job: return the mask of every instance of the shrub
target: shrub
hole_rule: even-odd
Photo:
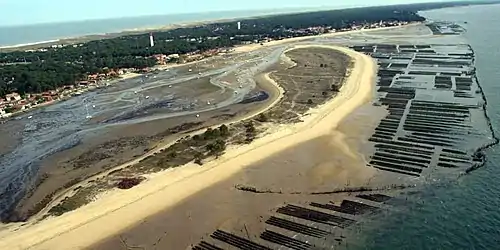
[[[230,135],[229,130],[229,128],[224,124],[219,127],[219,131],[220,135],[225,137]]]
[[[257,121],[262,122],[267,122],[268,120],[267,114],[266,116],[264,113],[262,113],[258,115],[256,119]]]
[[[140,178],[134,177],[136,178],[123,178],[117,183],[117,187],[121,189],[129,189],[141,183],[142,181],[142,179]]]

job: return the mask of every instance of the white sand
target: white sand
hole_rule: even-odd
[[[124,80],[134,78],[142,75],[142,74],[130,72],[127,72],[127,73],[120,75],[120,80]]]
[[[106,194],[100,199],[81,208],[58,217],[48,219],[37,224],[0,236],[0,249],[81,249],[108,237],[138,222],[142,219],[173,206],[197,192],[226,179],[252,163],[286,149],[296,144],[323,134],[327,134],[338,125],[340,121],[361,105],[368,101],[372,96],[375,64],[370,57],[344,48],[328,47],[337,49],[351,56],[356,61],[351,74],[337,96],[331,101],[311,111],[309,116],[305,117],[305,122],[284,128],[268,136],[258,139],[249,145],[231,148],[219,159],[206,164],[202,167],[193,164],[156,174],[149,180],[144,183],[129,190],[117,190]]]

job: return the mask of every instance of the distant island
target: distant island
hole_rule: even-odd
[[[408,23],[426,21],[417,12],[422,10],[478,4],[490,4],[494,1],[462,1],[458,2],[433,3],[347,9],[260,17],[242,20],[239,24],[235,22],[213,23],[158,32],[154,32],[154,46],[151,47],[150,34],[127,35],[83,43],[63,44],[55,44],[49,47],[5,52],[0,52],[0,117],[8,117],[13,113],[67,97],[101,86],[111,78],[115,78],[127,72],[148,72],[155,66],[159,65],[183,63],[198,60],[225,52],[234,46],[248,44],[263,44],[270,41],[291,38],[362,29],[396,26]]]

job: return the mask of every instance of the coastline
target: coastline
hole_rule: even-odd
[[[86,42],[94,40],[104,39],[128,35],[141,34],[157,31],[166,31],[178,28],[187,28],[202,25],[224,22],[231,22],[239,20],[249,20],[280,15],[314,12],[320,10],[310,10],[296,9],[298,10],[284,11],[285,12],[280,11],[276,12],[259,14],[255,13],[241,16],[224,18],[211,18],[198,20],[174,22],[169,24],[161,25],[153,25],[146,27],[128,28],[102,33],[91,33],[46,40],[24,43],[8,45],[0,45],[0,50],[5,49],[22,49],[26,47],[37,46],[49,46],[55,43],[67,42],[72,43],[77,43],[80,41]],[[328,8],[323,11],[332,10],[331,8]],[[201,13],[188,13],[192,15]],[[94,22],[98,20],[90,20]]]
[[[249,20],[285,14],[306,13],[309,11],[300,11],[298,12],[289,12],[273,14],[256,15],[252,16],[203,20],[175,23],[164,25],[139,28],[124,29],[117,31],[102,33],[96,33],[79,35],[46,40],[44,41],[37,41],[33,42],[9,45],[0,45],[0,50],[7,50],[7,52],[23,49],[36,49],[62,43],[72,44],[79,43],[83,43],[96,40],[113,38],[122,36],[144,34],[148,32],[156,32],[160,31],[162,32],[180,28],[188,28],[203,25],[225,22],[231,22],[239,20]],[[363,31],[367,30],[351,30],[353,31],[348,31],[324,34],[312,36],[288,38],[280,41],[283,41],[291,39],[297,39],[297,41],[311,37],[327,37],[333,34],[341,33],[342,34],[349,34],[350,32]],[[401,27],[399,26],[390,27],[376,28],[379,29],[387,29]],[[280,42],[278,41],[270,41],[273,42]]]
[[[334,99],[319,107],[311,110],[303,122],[256,140],[252,144],[230,149],[219,159],[207,164],[201,169],[193,164],[172,170],[167,173],[160,173],[155,177],[131,190],[113,192],[106,194],[99,200],[77,210],[56,218],[50,218],[40,224],[24,229],[24,237],[30,239],[23,242],[29,245],[34,245],[39,241],[49,240],[42,245],[50,244],[58,241],[45,233],[45,237],[36,234],[47,230],[52,232],[47,234],[58,235],[70,230],[68,234],[75,235],[75,231],[87,228],[92,224],[99,224],[96,220],[99,216],[101,221],[111,219],[119,214],[126,213],[135,206],[152,199],[156,202],[157,206],[150,209],[156,209],[164,208],[184,199],[191,194],[228,177],[252,162],[256,161],[296,143],[301,140],[307,140],[331,129],[333,125],[337,124],[347,115],[370,98],[372,94],[374,70],[374,64],[371,58],[345,48],[331,47],[346,53],[355,60],[354,69],[339,93]],[[71,242],[79,246],[90,245],[89,238],[97,239],[90,236],[77,238]],[[14,248],[19,241],[14,236],[5,238],[1,241]],[[159,204],[155,196],[164,195],[171,197],[170,204]],[[133,212],[143,215],[131,217],[143,217],[156,211],[140,209]],[[131,225],[135,222],[129,215],[121,226]],[[115,226],[107,228],[99,227],[109,234],[119,229]],[[95,218],[82,218],[84,214],[93,214]],[[185,188],[176,188],[170,185],[186,185]],[[70,221],[77,226],[70,226]],[[178,190],[186,190],[179,194]],[[102,233],[98,237],[105,237]],[[322,129],[311,129],[317,127]],[[150,206],[155,203],[148,203]],[[107,211],[103,211],[105,207]]]
[[[62,40],[60,39],[52,39],[54,40],[49,40],[33,42],[20,44],[8,45],[4,45],[0,46],[0,49],[13,49],[25,47],[31,46],[48,44],[60,42]]]
[[[144,175],[142,176],[147,176],[147,180],[130,190],[123,190],[115,189],[103,192],[96,196],[91,203],[75,210],[58,217],[52,217],[40,221],[36,221],[36,217],[32,217],[27,223],[13,223],[4,225],[0,224],[0,244],[0,248],[6,247],[10,247],[10,249],[25,249],[25,247],[29,249],[57,249],[62,248],[66,249],[66,247],[74,249],[109,249],[134,248],[145,249],[156,248],[161,249],[162,247],[168,249],[181,249],[179,246],[185,242],[192,242],[186,240],[179,236],[185,235],[190,238],[199,242],[200,238],[202,243],[206,241],[210,244],[217,246],[221,246],[222,245],[227,246],[226,242],[217,241],[211,238],[210,232],[213,232],[211,227],[216,224],[215,223],[221,216],[218,217],[219,212],[221,214],[227,213],[225,217],[229,217],[233,215],[239,215],[234,217],[237,221],[246,224],[240,224],[233,227],[227,225],[226,220],[222,223],[217,223],[217,231],[220,229],[233,234],[244,238],[246,237],[253,242],[260,244],[262,243],[262,238],[259,238],[259,234],[265,230],[267,233],[267,229],[280,233],[288,237],[307,243],[313,244],[315,243],[309,240],[308,236],[304,237],[299,234],[294,234],[294,232],[288,231],[281,231],[282,227],[274,227],[264,223],[268,216],[272,217],[283,215],[276,211],[276,208],[280,208],[286,204],[282,201],[278,201],[278,205],[272,202],[267,203],[265,202],[261,202],[262,207],[267,207],[265,211],[260,211],[251,205],[258,203],[253,200],[255,197],[259,197],[259,201],[265,201],[266,198],[260,198],[261,197],[267,197],[268,200],[279,200],[279,197],[290,195],[299,196],[292,191],[304,191],[299,188],[295,190],[281,190],[282,185],[277,184],[274,189],[269,187],[264,179],[268,178],[271,179],[276,178],[276,183],[281,183],[283,176],[281,172],[266,171],[267,176],[265,175],[261,175],[266,178],[256,179],[257,174],[251,175],[247,178],[237,179],[241,176],[247,177],[246,176],[245,172],[255,171],[255,166],[259,167],[259,164],[264,169],[269,169],[274,166],[272,164],[274,160],[278,166],[279,162],[283,164],[285,161],[281,162],[275,160],[273,156],[267,158],[258,163],[245,166],[228,155],[228,153],[235,154],[236,151],[241,150],[241,146],[230,144],[225,152],[228,152],[219,159],[222,166],[227,166],[226,171],[230,173],[225,172],[217,165],[219,161],[208,161],[201,167],[195,164],[189,164],[183,165],[178,168],[173,168],[152,174]],[[484,190],[484,188],[474,191],[479,195],[470,195],[472,192],[464,192],[457,189],[456,185],[452,186],[456,180],[454,177],[450,184],[442,179],[435,180],[438,178],[431,181],[427,176],[419,178],[410,177],[418,181],[419,188],[416,183],[414,189],[412,185],[408,186],[404,185],[398,186],[386,186],[379,190],[375,189],[371,190],[363,190],[363,193],[371,194],[377,190],[377,195],[379,192],[393,198],[389,201],[402,201],[405,199],[411,203],[405,202],[404,207],[397,207],[398,204],[396,204],[389,202],[388,206],[384,206],[383,209],[395,207],[395,209],[390,209],[390,212],[386,211],[381,213],[377,212],[366,219],[366,218],[355,216],[357,223],[359,223],[359,227],[354,226],[356,229],[350,228],[348,230],[354,231],[358,234],[360,233],[372,236],[376,238],[375,248],[382,248],[390,246],[389,248],[393,246],[397,248],[398,245],[404,244],[404,241],[412,240],[407,236],[418,234],[426,236],[439,235],[448,230],[452,231],[459,227],[453,227],[454,224],[448,225],[445,222],[442,227],[432,227],[432,225],[438,223],[442,218],[441,209],[442,211],[443,203],[450,207],[450,203],[452,208],[448,213],[455,213],[459,214],[461,211],[466,212],[460,215],[467,216],[467,210],[463,211],[463,209],[467,203],[472,204],[477,201],[478,197],[481,199],[479,203],[485,204],[490,208],[485,210],[488,211],[494,210],[494,202],[484,199],[484,197],[480,195]],[[467,182],[478,178],[484,181],[489,176],[496,176],[491,172],[495,170],[493,165],[493,169],[490,163],[496,158],[492,153],[487,151],[494,151],[495,147],[491,148],[489,147],[498,143],[498,138],[495,134],[494,126],[495,124],[495,114],[487,111],[488,100],[486,98],[487,93],[495,93],[494,89],[490,89],[487,87],[491,87],[491,81],[482,81],[484,87],[486,92],[484,92],[476,74],[474,77],[478,87],[481,91],[482,99],[485,101],[482,105],[484,115],[486,119],[488,128],[491,130],[492,138],[488,138],[491,141],[475,151],[470,151],[470,156],[476,156],[476,153],[481,159],[480,164],[474,165],[466,169],[457,169],[461,171],[458,173],[458,179],[460,179],[464,176],[469,176],[466,178],[473,178]],[[335,143],[336,147],[339,151],[339,154],[351,155],[360,152],[354,143],[354,139],[360,139],[358,138],[349,138],[350,134],[343,131],[343,127],[355,127],[359,120],[350,118],[355,117],[361,113],[366,114],[374,119],[378,119],[377,123],[384,120],[377,118],[375,114],[369,110],[362,110],[367,106],[371,106],[370,109],[375,109],[386,108],[384,107],[374,107],[380,105],[379,99],[378,101],[376,96],[373,101],[373,106],[368,104],[351,113],[347,118],[341,120],[341,124],[337,129],[330,131],[334,137],[333,143]],[[264,138],[261,138],[253,142],[247,147],[247,151],[240,153],[244,156],[250,153],[259,157],[261,157],[261,155],[256,154],[262,151],[258,149],[248,149],[257,142],[261,142],[262,147],[270,148],[269,144],[276,144],[275,141],[287,142],[282,138],[287,136],[292,137],[295,135],[300,135],[302,131],[300,126],[296,124],[294,125],[284,124],[274,125],[271,129],[268,128],[265,133],[259,134],[266,137],[279,133],[283,135],[283,137],[275,138],[275,140],[266,144]],[[351,235],[347,231],[347,236],[343,230],[340,234],[332,233],[327,240],[332,240],[332,242],[339,245],[345,243],[346,249],[349,243],[349,248],[358,249],[362,249],[370,246],[370,240],[363,242],[363,238],[356,238],[355,235]],[[303,199],[303,203],[297,203],[293,201],[286,203],[303,207],[307,207],[318,211],[329,212],[315,207],[305,205],[310,202],[319,202],[322,204],[329,204],[340,205],[341,199],[338,199],[339,194],[332,191],[324,200],[320,201],[315,200],[319,193],[311,193],[316,197]],[[374,227],[370,227],[371,225],[366,226],[366,221],[373,221],[380,222],[382,221],[387,224],[395,225],[399,222],[406,221],[410,228],[407,225],[402,227],[410,230],[406,232],[404,231],[398,230],[399,226],[394,227],[390,226],[383,226],[375,225]],[[287,50],[283,54],[288,51],[298,48],[297,44],[314,44],[316,41],[323,41],[319,39],[317,40],[313,37],[303,39],[307,41],[287,44],[285,41],[283,47],[287,46]],[[366,169],[372,170],[378,173],[382,173],[390,178],[397,179],[398,184],[402,180],[408,181],[404,176],[392,174],[382,170],[378,170],[372,166],[367,165]],[[302,142],[300,141],[290,141],[296,146],[287,148],[286,151],[299,152],[303,155],[310,155],[310,159],[315,155],[307,150],[298,150],[305,148],[295,147]],[[430,245],[446,247],[446,244],[456,244],[455,238],[451,241],[447,241],[441,238],[443,237],[438,237],[429,243]],[[311,122],[312,118],[310,114],[313,113],[317,116],[321,114],[320,109],[327,104],[314,108],[301,118],[309,119],[306,121]],[[341,195],[345,195],[346,199],[351,201],[354,199],[358,200],[356,191],[345,189]],[[274,82],[270,76],[272,72],[259,75],[260,78],[263,78],[273,84],[278,88],[280,88],[279,83],[283,83],[279,79]],[[250,210],[256,210],[255,214],[261,215],[262,220],[258,219],[257,217],[248,219],[247,214],[244,214],[247,210],[242,210],[241,206],[245,206]],[[476,224],[480,225],[479,221],[469,220],[461,221],[460,225],[466,226],[471,225],[476,231],[482,228],[473,226]],[[165,148],[175,142],[175,140],[170,143],[170,138],[161,141],[158,145],[160,145],[149,149],[157,152],[156,147],[160,147]],[[486,234],[479,238],[483,243],[494,244],[494,238],[490,235]],[[308,224],[308,220],[299,220],[300,224],[314,228],[325,229],[318,223]],[[320,149],[324,149],[323,151],[327,153],[333,152],[337,152],[337,151],[329,149],[324,145],[330,141],[320,141],[321,146],[315,151],[322,151]],[[434,206],[432,199],[423,196],[427,195],[427,192],[431,192],[429,196],[434,198],[439,197],[443,201],[440,203],[438,202],[437,206]],[[256,188],[256,193],[248,190],[238,189],[237,186],[233,185],[234,183],[238,184],[242,183],[242,187],[251,187]],[[454,170],[439,168],[432,169],[437,171],[433,173],[443,173],[447,174],[456,172],[452,171]],[[347,180],[349,184],[354,180],[338,173],[338,179]],[[409,213],[406,211],[409,206],[417,205],[416,213],[413,212]],[[149,191],[152,193],[143,194],[139,191],[135,192],[135,189],[143,185],[148,185],[139,190],[145,192]],[[204,128],[194,132],[183,134],[190,136],[197,133],[199,134],[203,132]],[[94,217],[90,217],[79,210],[83,209],[88,213],[96,213]],[[287,170],[280,170],[284,172],[286,171],[297,174],[296,169],[291,168],[287,168]],[[199,210],[204,210],[205,216],[201,216],[194,214]],[[99,207],[110,210],[109,213],[98,214],[102,212]],[[355,166],[354,164],[345,164],[345,162],[340,162],[341,165],[348,167]],[[249,233],[244,231],[239,231],[244,227],[245,231],[248,226],[251,234],[249,237]],[[465,237],[468,235],[463,235],[458,229],[458,232],[454,232],[456,235]],[[180,242],[177,247],[168,245],[177,241]],[[273,98],[273,104],[280,103],[280,98],[276,99]],[[287,59],[291,59],[285,55],[282,59],[288,65]],[[255,229],[255,225],[251,223],[264,225],[262,227]],[[238,203],[238,199],[232,199],[239,196],[244,197],[239,199],[244,201]],[[148,156],[149,152],[145,152],[144,155],[140,156],[142,159]],[[384,42],[378,43],[381,39],[373,41],[373,44],[381,44]],[[426,188],[420,187],[420,184],[430,184]],[[70,218],[77,218],[77,223],[81,222],[83,223],[77,224]],[[232,204],[239,204],[240,206],[234,205],[225,204],[226,200]],[[431,42],[420,38],[419,41],[424,41],[421,43]],[[403,216],[404,221],[399,219],[402,218],[401,214],[408,214],[408,216]],[[361,35],[369,37],[369,29],[368,32]],[[366,202],[363,199],[361,203],[370,204],[374,203]],[[405,190],[397,191],[398,187],[402,187]],[[396,38],[398,36],[388,36],[390,37],[394,37],[394,40],[401,41]],[[228,193],[235,193],[238,195],[224,195]],[[436,207],[434,211],[426,209],[434,207]],[[162,238],[163,232],[169,235]],[[285,147],[285,145],[278,144],[277,147]],[[221,188],[227,190],[226,192],[220,192]],[[26,239],[27,243],[27,246],[22,245]],[[152,211],[160,211],[152,215],[151,216]],[[487,218],[487,214],[483,214],[482,218]],[[300,162],[296,165],[302,165],[299,167],[305,167]],[[333,237],[337,237],[338,242],[335,242]],[[402,45],[402,43],[392,41],[396,44]],[[40,236],[44,238],[42,240],[36,239]],[[252,158],[251,160],[259,161],[260,158],[254,159]],[[103,202],[102,199],[108,199],[108,202]],[[333,99],[329,99],[326,103],[330,103]],[[429,223],[422,224],[422,221],[431,222]],[[371,157],[363,160],[368,162]],[[462,201],[455,204],[454,200]],[[486,168],[481,168],[482,166],[486,163]],[[124,164],[118,167],[124,167],[128,166]],[[486,170],[488,176],[483,176]],[[491,185],[495,180],[489,180]],[[463,188],[463,185],[458,185],[458,188]],[[134,200],[129,196],[134,194]],[[200,232],[203,231],[203,236],[200,237]],[[293,160],[286,159],[288,160],[286,162],[293,162]],[[474,171],[473,175],[467,175],[473,171]],[[312,143],[306,145],[309,146],[315,145]],[[481,181],[479,184],[488,184]],[[271,44],[267,46],[276,46],[280,46]],[[141,218],[139,217],[146,215],[146,218]],[[489,222],[483,220],[482,224]],[[114,211],[111,206],[116,206]],[[434,212],[429,216],[429,211]],[[265,46],[256,46],[259,47],[265,47],[262,49],[266,49]],[[369,142],[363,138],[363,142]],[[479,167],[481,171],[475,171]],[[122,204],[128,201],[132,202],[125,204]],[[425,207],[425,209],[421,209],[421,205]],[[90,242],[97,238],[96,242]],[[386,34],[379,34],[379,36],[383,36]],[[329,173],[321,172],[323,175]],[[352,177],[357,176],[357,174],[353,174]],[[443,195],[443,190],[448,190],[448,191],[444,191],[445,195]],[[245,199],[248,197],[252,197],[252,199]],[[457,242],[465,244],[468,242]],[[93,210],[87,207],[92,206]],[[341,215],[335,212],[334,215]],[[386,237],[389,237],[389,240],[385,240]],[[313,45],[313,47],[318,47],[318,45]],[[268,110],[272,106],[266,107]],[[406,187],[411,187],[407,191]],[[165,203],[169,206],[165,208]],[[148,227],[153,230],[148,231]],[[161,240],[163,244],[158,244]],[[70,190],[66,190],[63,192],[72,191]],[[291,219],[286,217],[280,217],[282,218]],[[341,33],[338,35],[342,35],[346,33]],[[357,37],[355,35],[348,37]],[[387,41],[392,40],[389,37]],[[244,51],[240,51],[239,53],[244,53]],[[218,178],[227,178],[222,180]],[[181,65],[172,65],[175,66],[183,66]],[[289,49],[295,45],[296,47]],[[279,90],[283,91],[283,87]],[[263,106],[267,106],[266,102]],[[370,155],[374,154],[370,151]],[[397,160],[397,156],[393,158]],[[208,177],[204,175],[208,173]],[[89,179],[85,179],[85,181],[89,181]],[[457,197],[456,193],[460,193]],[[207,218],[207,220],[203,220],[203,218]],[[492,223],[496,224],[496,220]],[[200,222],[204,224],[200,226]],[[242,115],[237,115],[236,118]],[[466,154],[469,155],[469,150]],[[286,158],[286,155],[281,157]],[[209,180],[209,183],[204,181]],[[98,205],[93,204],[98,202]],[[37,214],[37,217],[42,217]],[[492,104],[490,99],[490,106]],[[41,212],[40,215],[45,214]],[[62,228],[60,231],[58,227]],[[216,127],[215,124],[212,128]],[[239,157],[238,155],[233,158]],[[438,176],[437,174],[432,177]],[[482,208],[481,211],[486,209]],[[438,36],[437,34],[432,36]],[[401,40],[405,40],[402,37]],[[295,63],[292,60],[291,63]],[[376,88],[373,85],[372,88]],[[474,94],[474,91],[470,92]],[[309,134],[313,136],[313,133]],[[166,146],[162,146],[163,143]],[[437,157],[433,157],[435,160]],[[115,168],[111,169],[115,171]],[[99,178],[101,175],[99,172]],[[371,178],[369,184],[371,184]],[[287,187],[284,184],[283,187]],[[474,186],[470,187],[474,189]],[[452,191],[451,195],[449,191]],[[56,201],[52,202],[56,204]],[[329,214],[332,214],[331,210]],[[290,221],[296,221],[295,219]],[[386,227],[390,229],[388,231]],[[264,242],[264,244],[270,242]],[[342,241],[344,243],[338,243]],[[415,204],[412,203],[414,200]],[[486,136],[490,134],[485,134]],[[491,140],[493,138],[493,143]],[[300,181],[296,183],[303,182]],[[64,195],[68,193],[63,193]],[[453,198],[452,200],[448,198]],[[425,200],[425,205],[423,204]],[[402,211],[405,213],[400,213]],[[63,217],[66,219],[61,219]],[[455,177],[455,175],[451,176]],[[354,184],[355,188],[356,184]],[[47,208],[43,210],[49,209]],[[431,183],[424,183],[429,182]],[[455,209],[460,208],[462,209]]]
[[[269,47],[287,44],[292,43],[302,42],[313,39],[322,38],[327,38],[341,35],[345,35],[361,33],[366,32],[386,30],[396,29],[398,28],[415,26],[421,24],[420,22],[415,22],[404,25],[396,26],[375,28],[336,32],[324,34],[290,38],[285,39],[281,40],[276,40],[264,43],[263,45],[257,44],[242,45],[233,47],[231,54],[237,54],[241,53],[250,52],[258,49],[264,47]],[[156,65],[155,68],[162,70],[190,65],[193,64],[205,61],[208,58],[204,58],[204,59],[178,64],[160,65]],[[63,100],[58,100],[58,101],[50,103],[27,110],[23,110],[13,113],[9,116],[1,119],[7,120],[12,117],[18,116],[32,111],[39,107],[46,106]],[[124,80],[136,77],[142,75],[138,73],[128,73],[115,81]],[[49,46],[50,44],[41,43],[33,43],[38,45]],[[19,47],[12,46],[8,48],[16,49],[23,47]],[[89,36],[84,36],[74,39],[82,39]],[[61,42],[66,40],[64,39],[60,39],[55,41]],[[143,29],[138,33],[143,33],[147,29]],[[222,20],[215,20],[211,22],[218,22]],[[253,18],[259,18],[260,16],[256,17],[250,17]],[[170,28],[166,28],[165,30],[172,29]],[[124,34],[118,33],[122,35],[128,35]],[[189,25],[195,25],[194,23]],[[4,47],[0,47],[0,51],[1,49]],[[84,42],[91,41],[89,40]]]

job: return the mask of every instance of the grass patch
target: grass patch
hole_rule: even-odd
[[[67,212],[72,211],[82,206],[87,204],[92,201],[92,197],[96,194],[97,190],[93,187],[87,187],[83,188],[80,188],[74,195],[63,200],[58,204],[50,209],[48,212],[48,215],[59,216]]]

